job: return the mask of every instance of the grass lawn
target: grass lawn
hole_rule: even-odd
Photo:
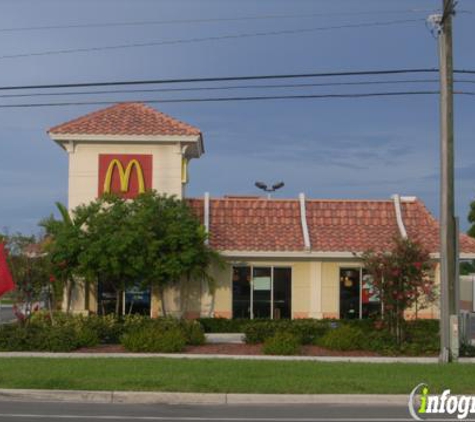
[[[391,393],[408,394],[419,382],[428,382],[433,393],[449,387],[453,393],[475,394],[475,365],[465,364],[453,364],[445,367],[434,364],[376,364],[264,361],[224,360],[190,360],[158,358],[114,358],[62,359],[32,358],[0,358],[0,388],[63,389],[96,390],[172,391],[191,392],[262,393]]]

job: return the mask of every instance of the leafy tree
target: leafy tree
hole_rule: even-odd
[[[2,235],[2,239],[6,244],[9,252],[8,257],[8,262],[16,287],[13,296],[15,303],[16,315],[22,320],[28,319],[34,309],[35,303],[42,302],[47,305],[51,313],[56,306],[61,294],[62,287],[57,283],[52,271],[51,263],[48,255],[45,251],[45,246],[48,239],[31,236],[27,236],[19,234],[13,235]]]
[[[58,202],[56,205],[61,216],[61,220],[57,220],[52,216],[39,223],[45,230],[48,237],[48,241],[45,248],[52,266],[52,271],[55,277],[63,287],[66,286],[67,293],[66,298],[66,310],[69,314],[71,306],[72,292],[76,285],[77,277],[79,273],[79,255],[82,249],[83,234],[83,230],[84,221],[79,217],[71,217],[66,207],[62,204]]]
[[[365,268],[372,277],[374,285],[379,291],[382,303],[382,319],[399,344],[404,340],[404,311],[415,307],[416,317],[419,310],[428,306],[436,300],[436,290],[434,284],[434,264],[431,260],[429,254],[420,243],[407,239],[395,239],[393,249],[388,252],[376,252],[368,251],[362,255]]]
[[[179,200],[173,197],[159,195],[153,191],[140,195],[131,201],[117,196],[106,195],[88,204],[77,207],[72,213],[74,217],[71,225],[51,220],[45,226],[52,239],[51,251],[53,260],[56,264],[65,263],[70,274],[83,277],[88,281],[100,280],[115,291],[117,298],[115,312],[119,312],[120,300],[123,291],[139,282],[144,286],[157,286],[161,294],[163,311],[166,315],[164,296],[165,288],[175,283],[201,277],[212,283],[207,271],[213,260],[219,260],[219,256],[205,244],[207,235],[204,229],[185,201]]]
[[[468,216],[468,222],[472,224],[467,233],[469,236],[475,238],[475,201],[472,201],[470,204],[470,210]]]
[[[475,261],[473,260],[467,261],[469,260],[465,260],[460,262],[460,275],[467,275],[475,273]]]
[[[467,232],[470,237],[475,238],[475,201],[470,202],[470,210],[467,219],[471,226]],[[460,275],[467,275],[475,272],[475,260],[470,261],[460,261]]]

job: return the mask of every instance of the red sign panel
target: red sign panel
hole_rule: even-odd
[[[99,154],[99,176],[98,195],[100,196],[105,193],[113,193],[129,199],[133,198],[142,193],[152,188],[152,155],[128,154]]]

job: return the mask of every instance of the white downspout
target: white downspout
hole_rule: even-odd
[[[301,224],[302,230],[305,249],[305,250],[309,251],[311,250],[311,246],[308,227],[307,220],[306,211],[305,194],[300,192],[299,196],[300,208]]]
[[[403,239],[407,239],[408,238],[406,228],[405,228],[402,216],[401,202],[400,197],[398,194],[394,194],[391,198],[393,199],[394,207],[395,209],[396,219],[400,234]]]
[[[207,234],[209,235],[209,231],[210,211],[210,197],[209,192],[205,192],[204,197],[204,226]],[[206,245],[210,244],[209,243],[209,238],[207,238],[205,242]]]

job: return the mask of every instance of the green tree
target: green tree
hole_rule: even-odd
[[[147,283],[158,286],[162,300],[162,308],[165,315],[167,313],[164,291],[167,286],[178,283],[180,285],[182,310],[186,312],[188,301],[188,294],[187,289],[192,280],[206,281],[210,291],[214,295],[215,286],[214,279],[210,276],[209,267],[213,263],[221,266],[222,262],[219,254],[206,245],[207,233],[186,202],[173,197],[161,196],[151,193],[139,196],[131,205],[137,232],[140,232],[145,252],[145,264],[148,269],[143,279]]]
[[[382,303],[382,318],[399,345],[404,341],[404,312],[411,308],[415,308],[416,318],[419,310],[425,308],[435,301],[437,297],[434,282],[434,263],[430,258],[429,252],[425,250],[419,242],[406,239],[399,238],[394,241],[394,247],[388,252],[376,252],[368,251],[362,256],[365,267],[373,279],[374,286],[378,289]]]
[[[2,239],[5,243],[9,252],[8,257],[8,262],[16,287],[12,294],[15,301],[15,305],[18,310],[17,314],[22,319],[27,319],[31,314],[36,302],[44,303],[49,309],[51,314],[61,293],[61,286],[59,286],[52,272],[52,268],[50,260],[45,248],[48,239],[31,236],[27,236],[20,234],[13,235],[2,235]]]
[[[471,226],[467,232],[467,234],[471,237],[475,238],[475,201],[472,201],[470,204],[470,210],[468,216],[468,222],[471,223]]]
[[[204,243],[208,235],[186,202],[172,197],[159,195],[155,192],[146,192],[131,201],[117,196],[106,195],[88,204],[77,207],[73,212],[74,229],[64,228],[64,221],[57,223],[51,221],[45,226],[52,237],[52,245],[53,261],[57,263],[65,261],[71,274],[84,277],[87,282],[100,280],[114,290],[117,297],[116,313],[119,313],[120,299],[124,290],[140,282],[144,286],[156,286],[161,293],[163,313],[166,314],[164,291],[167,286],[201,277],[213,285],[208,270],[213,261],[220,261],[219,255]]]
[[[470,203],[470,209],[469,213],[467,217],[468,222],[472,224],[467,233],[470,237],[475,238],[475,201]],[[460,275],[467,275],[475,272],[475,259],[470,261],[460,261]]]
[[[84,238],[83,234],[84,220],[76,216],[72,218],[66,207],[57,201],[56,205],[61,216],[61,219],[57,220],[52,216],[41,221],[40,224],[45,230],[47,235],[48,241],[45,248],[52,266],[52,271],[55,277],[66,290],[66,310],[69,314],[71,308],[72,292],[74,290],[79,274],[79,255],[81,251]]]

